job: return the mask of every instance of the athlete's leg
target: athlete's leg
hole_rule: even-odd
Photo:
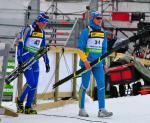
[[[35,95],[35,93],[37,89],[39,74],[39,66],[37,63],[32,66],[33,71],[34,81],[33,81],[31,89],[28,94],[26,106],[28,107],[32,107],[32,105]]]
[[[30,68],[26,70],[24,74],[26,78],[26,82],[27,81],[24,87],[24,89],[19,99],[19,101],[23,102],[28,93],[31,89],[32,88],[32,84],[35,80],[34,79],[34,74],[31,66]]]
[[[79,92],[79,107],[80,109],[84,109],[85,97],[86,91],[89,85],[90,79],[90,77],[91,71],[87,71],[87,72],[82,74],[82,81]]]
[[[98,97],[99,109],[105,108],[105,87],[104,72],[103,67],[94,67],[92,70],[92,71],[97,83],[97,87]]]

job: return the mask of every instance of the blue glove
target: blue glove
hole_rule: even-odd
[[[50,70],[50,68],[49,64],[44,65],[46,66],[46,72],[47,74]]]

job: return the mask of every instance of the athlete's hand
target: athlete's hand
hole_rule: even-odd
[[[90,63],[87,59],[84,63],[86,69],[90,69],[91,68]]]
[[[108,65],[104,65],[104,72],[107,73],[108,71]]]
[[[46,72],[47,74],[50,70],[50,68],[49,64],[46,64]]]

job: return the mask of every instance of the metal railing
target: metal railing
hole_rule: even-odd
[[[80,22],[82,21],[77,18],[70,33],[66,41],[65,46],[68,47],[76,47],[77,43],[78,38],[79,40],[80,32],[81,30],[83,26],[82,26]]]
[[[76,47],[76,42],[79,38],[79,34],[81,29],[82,29],[83,22],[82,19],[77,18],[74,20],[67,21],[63,20],[51,20],[47,26],[45,30],[46,34],[47,43],[52,46],[58,46],[65,47],[63,46],[70,47]]]
[[[9,44],[1,43],[0,44],[0,106],[1,106],[3,95],[3,91],[5,80],[6,70],[8,57],[9,53],[10,45]]]

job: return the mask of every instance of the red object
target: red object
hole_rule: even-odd
[[[135,57],[144,58],[144,53],[140,53],[135,55],[137,56]]]
[[[142,90],[138,92],[142,93],[141,94],[141,95],[145,95],[149,94],[150,90]]]
[[[111,84],[117,84],[124,81],[128,81],[132,80],[133,76],[133,73],[131,67],[124,65],[122,65],[122,66],[110,68],[108,71],[108,73]]]
[[[112,20],[115,21],[130,21],[130,16],[128,12],[112,12]]]
[[[62,32],[56,32],[56,35],[64,35],[66,33]]]
[[[70,22],[66,21],[62,21],[61,24],[67,25],[68,24],[72,24]]]
[[[84,13],[86,12],[82,13],[82,18],[85,19],[86,19],[86,13]]]

